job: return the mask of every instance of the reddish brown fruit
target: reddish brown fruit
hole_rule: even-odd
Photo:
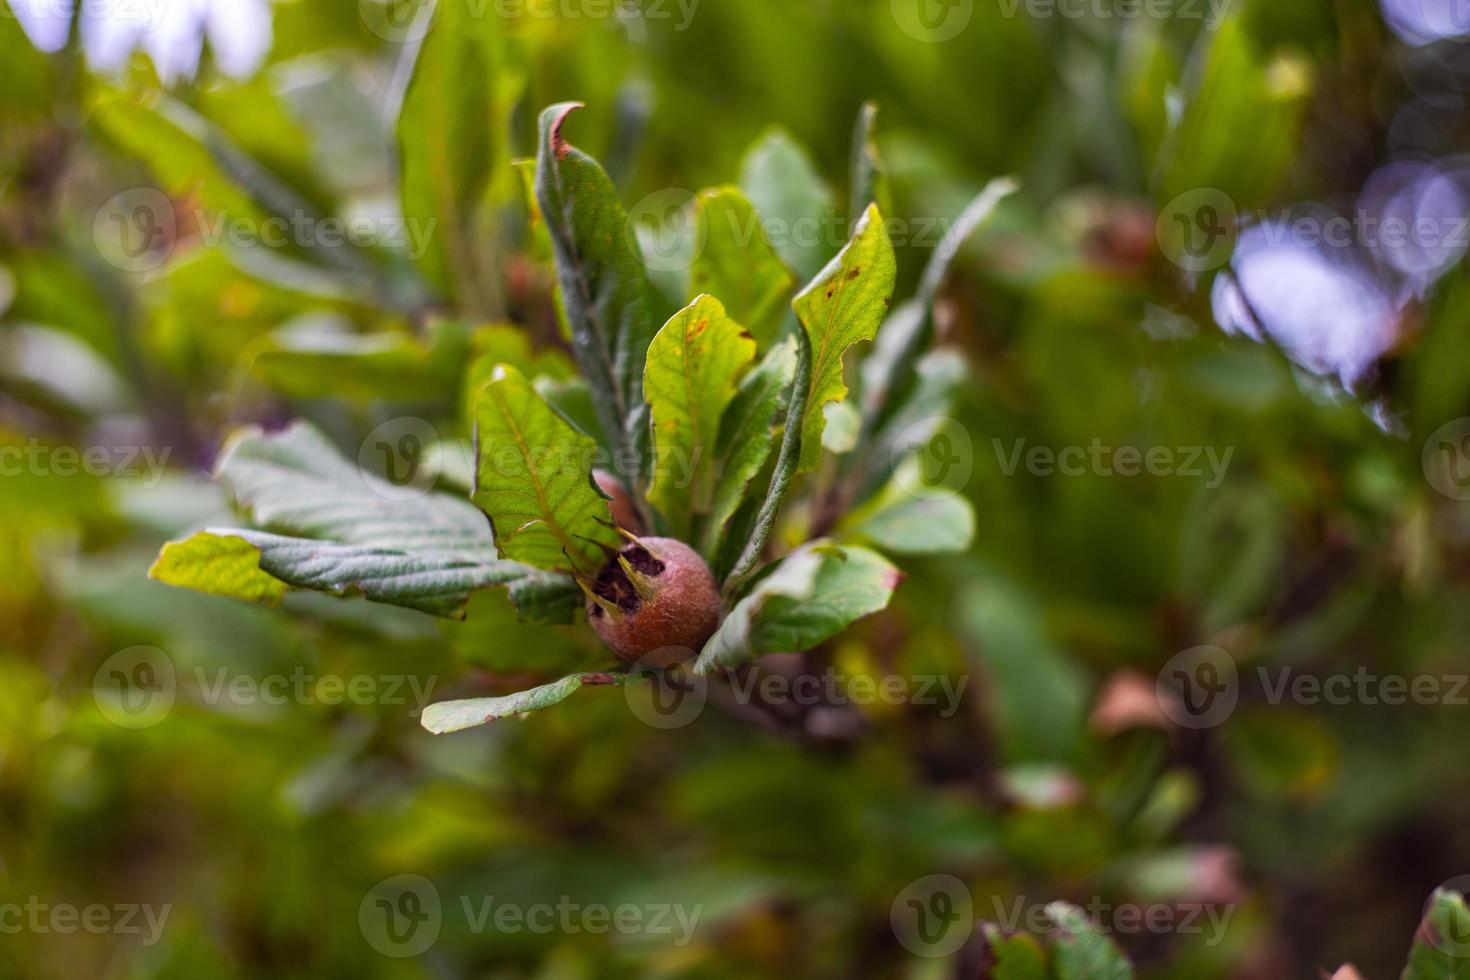
[[[602,492],[609,497],[609,505],[614,523],[618,526],[635,534],[641,533],[642,527],[631,495],[625,484],[610,472],[594,468],[592,472],[593,479]]]
[[[598,574],[590,588],[587,606],[589,621],[608,646],[623,660],[636,663],[651,653],[657,655],[641,662],[650,667],[666,667],[689,658],[699,651],[718,626],[721,604],[719,591],[709,567],[695,551],[681,541],[667,538],[647,537],[625,546]]]

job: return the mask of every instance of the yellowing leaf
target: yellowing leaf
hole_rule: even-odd
[[[720,301],[705,294],[674,316],[661,330],[650,345],[643,386],[654,417],[655,471],[649,499],[661,510],[676,535],[688,538],[698,516],[710,514],[717,471],[715,464],[722,414],[735,396],[740,377],[755,357],[756,345],[745,330],[729,317]]]
[[[856,343],[874,339],[894,293],[896,278],[896,259],[879,210],[871,205],[857,226],[852,239],[792,304],[810,339],[812,350],[811,387],[802,424],[802,447],[799,471],[810,471],[821,457],[825,404],[843,399],[848,391],[844,377],[843,355]]]

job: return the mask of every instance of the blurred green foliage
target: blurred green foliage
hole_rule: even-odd
[[[1408,89],[1403,52],[1370,0],[1241,0],[1218,26],[1187,18],[1036,18],[981,0],[963,32],[939,44],[906,33],[889,2],[703,0],[689,17],[532,17],[446,0],[422,48],[435,70],[407,77],[418,47],[377,36],[377,0],[276,2],[271,58],[251,79],[226,78],[207,52],[198,78],[165,88],[141,53],[120,78],[88,71],[75,42],[52,56],[36,52],[6,8],[0,29],[0,462],[0,542],[0,903],[168,909],[160,936],[26,928],[0,935],[0,977],[973,978],[983,967],[980,937],[948,959],[920,957],[898,927],[906,888],[936,873],[962,881],[976,922],[1055,902],[1228,912],[1225,927],[1113,933],[1145,978],[1308,977],[1353,961],[1367,978],[1399,976],[1432,889],[1470,870],[1466,704],[1273,703],[1257,672],[1451,678],[1467,672],[1469,512],[1426,480],[1422,452],[1431,432],[1470,412],[1470,284],[1458,266],[1420,303],[1369,391],[1347,392],[1294,366],[1281,351],[1215,328],[1207,276],[1184,276],[1157,249],[1153,218],[1182,192],[1222,189],[1242,213],[1357,192]],[[468,489],[455,449],[471,436],[467,400],[495,362],[521,365],[568,416],[592,415],[586,393],[569,384],[547,242],[513,161],[536,153],[536,113],[561,100],[584,101],[576,141],[604,162],[627,203],[658,191],[740,184],[764,214],[803,214],[846,200],[855,119],[870,100],[892,211],[911,231],[953,220],[989,179],[1014,174],[1023,188],[969,244],[939,295],[934,324],[974,372],[954,415],[972,447],[976,542],[967,553],[918,562],[890,609],[821,648],[809,664],[851,677],[932,677],[964,690],[954,709],[884,704],[763,724],[715,709],[670,732],[643,723],[633,689],[588,690],[566,709],[439,739],[419,729],[415,697],[505,693],[586,665],[598,646],[585,628],[524,626],[502,593],[476,594],[464,623],[305,594],[271,610],[167,588],[145,575],[161,542],[231,516],[207,469],[234,427],[309,418],[351,457],[369,431],[395,417],[427,419],[442,440],[441,485]],[[693,937],[477,927],[476,910],[488,897],[507,905],[670,905],[701,914]],[[1227,649],[1240,669],[1241,704],[1223,725],[1191,730],[1160,717],[1154,679],[1181,652],[1204,644]],[[1007,472],[1015,448],[1093,445],[1228,452],[1221,477]],[[396,875],[429,878],[444,904],[438,941],[419,957],[389,957],[366,922]],[[140,644],[165,652],[178,680],[168,717],[146,728],[115,724],[108,660]],[[400,213],[439,223],[432,235],[355,243],[296,233],[274,248],[254,238],[272,215],[373,219]],[[296,676],[399,682],[398,696],[249,702],[209,695],[216,679]],[[1421,935],[1409,978],[1464,976],[1468,961]],[[912,294],[937,238],[897,241],[901,297]],[[804,283],[841,245],[775,249]],[[1452,933],[1465,910],[1446,896],[1429,916]],[[63,449],[105,448],[105,466],[67,465]],[[773,169],[788,195],[751,193]]]

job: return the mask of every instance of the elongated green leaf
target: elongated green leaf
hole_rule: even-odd
[[[891,207],[887,174],[877,150],[875,134],[878,105],[869,101],[862,106],[855,128],[851,156],[850,212],[854,224],[869,205],[876,205],[881,213],[891,213]]]
[[[714,464],[723,413],[735,396],[741,375],[755,358],[756,344],[739,324],[729,317],[719,300],[705,294],[674,316],[655,337],[649,349],[644,386],[654,420],[655,470],[649,499],[662,511],[676,537],[688,538],[698,518],[710,514],[717,470]]]
[[[732,668],[769,653],[806,651],[845,629],[859,619],[885,608],[902,577],[892,564],[876,553],[860,547],[840,547],[820,541],[809,544],[788,556],[735,606],[700,654],[695,672],[706,675],[722,668]]]
[[[384,332],[364,334],[335,329],[335,320],[325,329],[284,329],[275,333],[253,360],[252,373],[269,386],[288,395],[307,398],[331,396],[363,402],[376,400],[431,401],[457,388],[470,342],[467,329],[448,321],[435,324],[428,342],[409,334]]]
[[[637,676],[622,673],[592,672],[571,675],[549,684],[503,697],[472,699],[437,703],[426,708],[421,719],[423,727],[436,735],[462,731],[508,717],[549,707],[560,703],[585,687],[600,686],[624,686],[630,682],[645,679],[647,675]]]
[[[774,342],[788,309],[788,302],[796,280],[766,238],[759,216],[747,198],[733,185],[703,192],[697,200],[696,220],[703,225],[694,237],[705,244],[691,271],[691,289],[695,294],[706,293],[716,297],[724,304],[731,317],[747,327],[763,351]]]
[[[979,980],[1049,980],[1045,949],[1032,937],[1025,934],[1004,935],[998,926],[986,922],[984,929],[988,955],[986,965],[982,966]]]
[[[911,457],[903,464],[903,470],[879,494],[845,518],[839,525],[839,532],[870,543],[891,553],[909,555],[960,553],[970,549],[976,529],[976,519],[972,505],[956,492],[943,488],[925,488],[922,497],[912,493],[911,488],[923,486],[918,470],[921,464],[919,459]]]
[[[1134,973],[1131,965],[1111,940],[1101,934],[1080,908],[1058,901],[1046,907],[1046,915],[1055,923],[1060,934],[1054,943],[1053,970],[1056,980],[1132,980]]]
[[[785,404],[787,394],[796,374],[798,357],[796,339],[790,336],[769,351],[754,371],[747,375],[722,416],[714,469],[718,475],[707,520],[701,532],[701,551],[710,561],[718,553],[725,526],[740,507],[751,482],[765,467],[776,439],[776,421]]]
[[[449,618],[460,618],[471,595],[480,588],[507,586],[524,619],[544,623],[570,623],[581,603],[581,591],[567,578],[496,558],[488,548],[485,556],[428,550],[411,551],[283,536],[250,530],[209,528],[183,540],[166,544],[150,573],[156,580],[205,593],[276,605],[290,589],[313,590],[344,597],[355,596]]]
[[[884,422],[875,433],[859,443],[865,456],[864,477],[857,500],[881,488],[893,468],[903,461],[905,449],[927,442],[941,427],[944,419],[952,413],[955,400],[961,388],[971,376],[969,366],[963,354],[951,348],[942,347],[929,352],[915,364],[911,381],[901,398],[894,403]]]
[[[793,306],[812,343],[811,391],[802,423],[801,472],[814,468],[821,456],[821,437],[825,422],[823,408],[827,403],[841,400],[846,394],[843,357],[855,343],[872,340],[885,316],[896,285],[896,259],[880,213],[871,205],[860,221],[850,243],[794,301]]]
[[[31,43],[7,0],[0,0],[0,90],[6,93],[4,104],[0,106],[0,120],[22,119],[29,120],[43,117],[51,107],[56,85],[56,74],[52,62]]]
[[[600,421],[611,444],[631,450],[644,468],[648,462],[649,419],[642,389],[647,348],[655,332],[645,268],[629,229],[628,217],[609,178],[595,160],[568,144],[561,134],[566,118],[580,104],[566,102],[549,108],[542,113],[535,193],[553,245],[559,281],[571,329],[574,352],[594,394]]]
[[[1463,894],[1440,889],[1432,897],[1414,941],[1402,980],[1470,980],[1470,909]]]
[[[727,598],[739,595],[747,578],[753,573],[761,560],[797,471],[802,451],[802,427],[798,422],[803,416],[808,402],[811,385],[811,344],[806,333],[799,330],[794,334],[797,345],[797,362],[787,406],[786,418],[780,450],[766,495],[751,521],[749,537],[723,582],[723,591]]]
[[[612,521],[607,501],[595,488],[590,475],[598,452],[595,442],[572,427],[540,397],[525,376],[509,365],[501,365],[477,397],[475,409],[477,452],[475,502],[490,516],[502,557],[544,568],[593,572],[605,561],[600,544],[618,547],[622,538],[604,522]]]
[[[769,230],[773,246],[782,259],[804,282],[816,276],[839,246],[842,227],[834,209],[831,191],[822,180],[806,151],[782,130],[773,128],[765,133],[748,151],[742,163],[740,185]]]
[[[187,107],[163,94],[153,93],[134,96],[100,85],[93,96],[91,123],[112,143],[125,153],[146,163],[165,191],[176,198],[192,193],[206,211],[226,214],[235,221],[262,221],[269,215],[258,204],[251,192],[219,161],[209,145],[210,124]]]
[[[945,235],[927,264],[915,299],[896,307],[878,335],[872,352],[864,361],[861,369],[863,426],[859,442],[865,442],[877,428],[892,405],[905,390],[918,360],[928,350],[933,338],[933,305],[954,261],[969,238],[992,217],[1001,202],[1016,191],[1019,185],[1012,179],[1004,178],[992,182],[968,205]]]
[[[163,582],[204,592],[268,603],[279,602],[289,589],[310,589],[338,595],[357,595],[442,616],[459,617],[470,594],[483,587],[508,586],[525,619],[543,622],[570,622],[579,606],[579,591],[571,579],[498,558],[489,523],[468,501],[438,493],[405,496],[403,489],[364,471],[343,457],[325,437],[308,425],[301,422],[274,436],[250,428],[236,435],[227,446],[215,471],[259,530],[213,528],[165,546],[150,574]]]
[[[488,281],[476,251],[484,236],[476,220],[479,204],[490,177],[497,126],[487,48],[467,22],[471,14],[463,0],[439,0],[432,28],[421,42],[404,96],[397,126],[402,207],[405,220],[424,232],[421,254],[414,256],[417,266],[441,297],[458,299],[468,309],[486,312],[483,282]]]

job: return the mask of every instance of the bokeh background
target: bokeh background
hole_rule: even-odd
[[[1352,961],[1368,979],[1398,977],[1430,891],[1470,872],[1470,551],[1469,6],[1453,0],[1088,0],[646,0],[456,1],[479,60],[404,113],[405,66],[447,11],[362,0],[0,0],[0,783],[0,904],[109,909],[96,930],[0,915],[0,977],[739,978],[974,977],[978,948],[934,958],[902,923],[905,891],[940,873],[964,883],[976,922],[1066,899],[1087,908],[1164,908],[1169,925],[1112,932],[1147,978],[1312,978]],[[1012,174],[1022,187],[970,243],[940,296],[940,325],[973,370],[957,412],[980,529],[969,554],[915,564],[893,607],[824,647],[818,656],[848,676],[943,676],[966,687],[954,707],[873,704],[851,723],[768,730],[714,710],[673,731],[651,726],[619,690],[589,692],[560,709],[441,739],[419,729],[420,699],[515,689],[593,657],[587,632],[522,627],[501,595],[478,595],[464,624],[303,595],[276,611],[174,590],[146,578],[160,543],[230,513],[208,470],[232,428],[309,417],[352,457],[380,424],[413,417],[447,440],[466,436],[467,341],[485,324],[515,325],[494,343],[555,346],[547,266],[528,231],[515,159],[534,155],[536,113],[562,99],[586,102],[572,139],[604,161],[628,200],[738,181],[761,141],[842,200],[859,107],[872,100],[896,217],[942,229],[990,179]],[[401,241],[259,240],[270,214],[342,215],[382,232],[400,211],[399,157],[457,111],[475,137],[435,147],[479,179],[458,189],[478,246],[435,279]],[[699,915],[689,942],[653,930],[495,929],[469,915],[486,899],[513,906],[668,907]],[[1203,720],[1158,691],[1201,645],[1234,674],[1231,705]],[[1068,472],[1011,461],[1019,450],[1094,446],[1167,450],[1171,471],[1133,476],[1093,463]],[[428,882],[443,907],[415,956],[372,915]],[[135,678],[142,646],[174,669],[167,703],[133,714],[114,698],[116,677]],[[1279,678],[1357,678],[1341,697],[1272,693]],[[905,296],[938,239],[918,233],[898,248]],[[1382,679],[1433,684],[1433,695],[1391,703]],[[299,696],[251,697],[264,679],[305,677]],[[364,697],[323,696],[320,678],[364,679]]]

